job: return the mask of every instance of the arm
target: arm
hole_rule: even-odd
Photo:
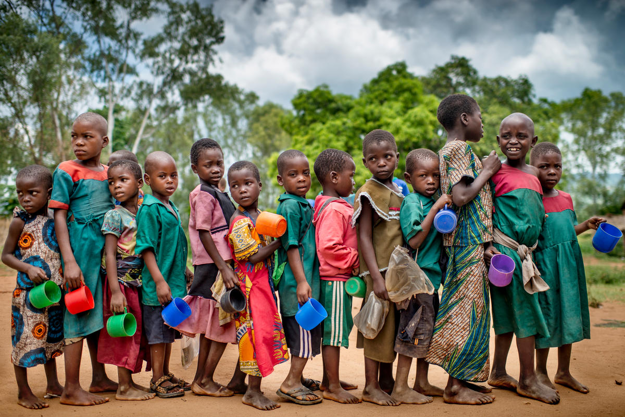
[[[19,260],[15,257],[14,252],[17,246],[25,224],[23,220],[17,217],[11,221],[8,232],[2,252],[2,262],[11,268],[20,272],[26,273],[34,284],[39,284],[48,279],[46,274],[42,269],[26,263]]]
[[[263,247],[262,247],[253,255],[248,258],[248,262],[255,264],[262,262],[271,256],[281,245],[281,240],[275,240],[268,245]]]
[[[336,210],[331,207],[327,207],[318,221],[328,226],[323,228],[323,233],[317,232],[318,242],[317,249],[319,257],[324,259],[330,265],[338,269],[345,269],[345,265],[349,265],[350,272],[353,265],[358,265],[359,256],[357,248],[346,246],[345,241],[345,237],[347,228],[351,228],[348,218]]]
[[[385,300],[389,299],[384,280],[379,270],[372,241],[373,223],[373,210],[368,199],[363,198],[361,202],[362,206],[359,222],[360,227],[358,239],[360,249],[363,255],[363,258],[369,271],[373,281],[373,289],[377,297]]]
[[[161,305],[164,305],[170,302],[172,298],[171,291],[169,286],[162,275],[156,261],[155,254],[152,248],[149,248],[142,252],[143,259],[146,266],[151,274],[156,286],[157,296],[158,300]]]
[[[300,304],[306,303],[312,294],[311,288],[306,279],[301,260],[298,246],[292,246],[287,251],[288,262],[297,283],[297,297]]]
[[[594,216],[587,220],[581,223],[582,224],[575,225],[575,231],[577,235],[579,235],[584,232],[590,230],[590,229],[597,230],[597,229],[601,223],[607,222],[607,219]]]
[[[425,218],[421,224],[422,231],[420,231],[408,241],[409,246],[413,249],[418,249],[428,235],[432,227],[434,218],[439,210],[443,209],[445,205],[451,203],[451,195],[443,194],[436,202]]]
[[[238,282],[237,278],[234,272],[224,260],[216,247],[211,235],[210,231],[204,230],[198,230],[200,239],[205,249],[221,273],[224,283],[228,289],[233,288]]]
[[[484,159],[482,172],[470,183],[466,181],[462,180],[456,183],[452,188],[452,192],[451,192],[454,205],[461,207],[463,206],[475,198],[493,175],[499,170],[501,163],[494,149],[485,160]]]
[[[106,234],[105,239],[105,249],[106,269],[108,284],[111,291],[111,295],[110,308],[113,313],[123,313],[123,309],[128,305],[125,297],[121,291],[117,275],[117,249],[118,237],[113,234]]]
[[[60,250],[64,265],[64,285],[70,290],[78,288],[84,281],[83,275],[77,263],[72,250],[69,237],[69,233],[67,223],[67,209],[54,209],[55,230]]]

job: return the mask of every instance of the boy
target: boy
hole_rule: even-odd
[[[494,401],[494,396],[485,394],[491,389],[468,383],[468,381],[486,381],[489,370],[489,332],[490,318],[487,271],[484,261],[484,249],[492,240],[492,198],[488,181],[498,170],[501,165],[494,149],[483,162],[474,154],[467,142],[478,142],[483,135],[483,129],[480,108],[474,99],[466,95],[456,94],[443,99],[438,107],[437,118],[447,133],[447,144],[439,151],[440,159],[441,191],[450,195],[458,218],[456,230],[443,236],[443,241],[448,257],[447,271],[443,286],[441,301],[432,339],[426,360],[444,368],[450,376],[443,394],[444,401],[448,403],[467,404],[486,404]]]
[[[149,345],[153,375],[149,386],[160,398],[182,397],[189,386],[169,373],[169,361],[173,340],[181,337],[175,330],[165,324],[161,314],[165,305],[175,297],[183,298],[186,294],[186,282],[192,274],[186,267],[187,251],[187,240],[181,225],[178,209],[169,199],[177,189],[179,177],[174,159],[165,152],[157,151],[148,155],[145,161],[144,176],[145,183],[152,189],[152,195],[147,195],[137,214],[137,241],[134,253],[142,255],[144,262],[142,274],[143,284],[142,299],[143,327]]]
[[[352,297],[345,292],[345,283],[359,267],[356,232],[351,225],[353,210],[352,206],[341,198],[350,196],[354,187],[355,164],[348,153],[334,149],[325,149],[317,158],[314,165],[314,171],[323,188],[323,193],[316,197],[313,221],[316,231],[316,243],[321,283],[321,302],[328,313],[328,318],[322,323],[323,327],[322,347],[324,368],[323,397],[340,403],[349,404],[361,403],[361,400],[347,392],[341,385],[339,377],[340,347],[349,348],[349,335],[353,326],[352,309]]]
[[[135,154],[130,151],[126,150],[117,150],[119,151],[112,152],[109,157],[108,163],[106,164],[110,167],[114,162],[121,160],[128,160],[133,162],[138,163],[138,160]]]
[[[416,261],[435,287],[435,294],[419,294],[411,299],[405,309],[400,309],[399,329],[395,344],[395,351],[399,354],[397,376],[392,396],[403,403],[416,404],[431,402],[431,396],[442,396],[443,392],[440,388],[430,385],[428,381],[428,364],[425,360],[430,343],[439,302],[437,291],[442,281],[442,270],[439,262],[443,246],[442,237],[433,226],[434,216],[447,204],[451,204],[451,198],[446,194],[442,194],[436,201],[433,196],[439,191],[440,179],[439,160],[437,154],[428,149],[417,149],[410,152],[406,159],[406,170],[404,177],[412,186],[414,193],[408,195],[402,203],[400,214],[400,222],[404,239],[412,249],[416,251]],[[412,359],[417,357],[417,370],[414,391],[409,388],[407,382]]]
[[[280,397],[302,405],[316,404],[322,402],[322,398],[312,392],[308,387],[304,386],[302,374],[307,361],[320,353],[321,337],[321,324],[309,331],[300,327],[295,318],[298,308],[298,304],[303,305],[310,298],[319,299],[320,292],[319,263],[316,252],[315,237],[315,228],[312,224],[313,210],[305,197],[311,185],[309,162],[304,154],[297,150],[286,150],[277,159],[278,174],[277,178],[279,185],[284,187],[285,193],[280,196],[277,212],[287,220],[287,231],[281,238],[282,245],[278,252],[279,264],[287,262],[278,286],[280,309],[287,345],[291,354],[291,361],[289,373],[277,392]]]
[[[64,282],[66,291],[71,291],[85,284],[93,295],[95,304],[93,309],[74,315],[66,311],[64,316],[66,381],[60,403],[70,405],[95,405],[104,403],[109,399],[91,394],[98,392],[117,391],[117,384],[107,377],[104,366],[97,361],[97,347],[99,332],[103,327],[102,290],[102,280],[100,274],[100,262],[105,241],[104,237],[100,231],[105,213],[114,207],[113,200],[108,187],[107,167],[100,163],[101,151],[109,144],[106,119],[94,113],[84,113],[77,117],[72,127],[71,144],[76,160],[62,162],[53,174],[54,184],[49,207],[54,210],[55,228],[63,263]],[[79,382],[83,342],[86,337],[92,363],[92,381],[88,392],[83,390]]]
[[[396,246],[403,246],[403,239],[399,219],[399,212],[404,196],[393,182],[394,172],[397,168],[399,155],[394,136],[385,130],[373,130],[364,137],[363,144],[363,163],[373,175],[358,191],[355,200],[352,224],[357,226],[360,276],[364,278],[367,289],[365,301],[372,290],[379,299],[389,300],[385,284],[385,275],[392,252]],[[392,364],[395,359],[394,344],[396,333],[396,316],[395,305],[389,301],[391,305],[383,327],[374,339],[365,339],[359,331],[357,347],[364,348],[366,385],[363,391],[363,401],[385,406],[393,406],[401,404],[388,394],[392,389],[394,382],[392,378]]]

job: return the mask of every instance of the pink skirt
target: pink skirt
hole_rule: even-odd
[[[224,326],[220,326],[219,321],[219,310],[215,301],[198,296],[187,295],[184,299],[192,310],[191,316],[175,328],[181,333],[190,337],[200,334],[211,340],[222,343],[236,343],[236,328],[234,320]]]

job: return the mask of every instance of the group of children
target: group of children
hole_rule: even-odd
[[[201,183],[190,193],[189,237],[194,271],[187,269],[187,241],[177,208],[171,200],[179,181],[177,165],[168,153],[156,151],[146,157],[143,174],[135,155],[125,150],[112,153],[107,166],[101,164],[101,152],[108,144],[106,120],[93,112],[80,115],[73,124],[71,146],[77,159],[61,163],[52,176],[44,166],[30,166],[19,171],[15,184],[21,208],[16,208],[3,251],[2,262],[19,271],[12,301],[12,356],[18,387],[18,404],[35,409],[49,406],[30,391],[26,369],[44,363],[48,383],[45,398],[59,397],[63,405],[97,405],[109,400],[96,393],[115,391],[118,401],[179,397],[190,391],[197,395],[221,397],[243,394],[243,403],[267,411],[281,406],[263,394],[260,383],[280,364],[290,360],[289,372],[276,394],[287,401],[305,405],[321,403],[323,398],[346,404],[369,402],[380,405],[423,404],[440,395],[447,403],[484,404],[495,401],[490,388],[474,383],[488,381],[489,385],[552,404],[559,403],[558,392],[547,374],[546,363],[550,347],[558,347],[558,368],[554,382],[585,393],[589,390],[570,375],[571,344],[590,337],[585,275],[577,235],[606,221],[596,216],[578,225],[570,196],[555,189],[562,174],[562,157],[556,145],[538,142],[530,117],[516,112],[502,121],[497,141],[506,159],[502,164],[494,151],[481,161],[468,144],[484,136],[479,105],[468,95],[452,95],[442,100],[436,117],[447,132],[447,142],[438,154],[421,148],[407,154],[404,178],[415,191],[405,197],[392,180],[400,156],[392,133],[376,129],[363,138],[363,164],[373,175],[355,194],[353,207],[346,199],[353,193],[356,164],[348,152],[327,148],[315,159],[314,172],[323,189],[312,206],[305,198],[311,187],[310,162],[299,150],[286,150],[278,157],[278,184],[284,188],[277,210],[287,221],[286,234],[275,240],[257,233],[258,201],[262,186],[258,169],[251,161],[234,162],[226,174],[230,195],[219,188],[225,174],[224,153],[216,141],[204,138],[194,143],[190,153],[191,167]],[[357,274],[366,284],[365,301],[372,291],[380,300],[389,300],[384,279],[395,247],[406,246],[437,291],[391,304],[382,328],[373,340],[358,334],[357,346],[365,351],[365,385],[360,399],[348,392],[358,387],[339,378],[340,350],[348,347],[353,324],[352,297],[345,292],[345,281]],[[87,285],[96,303],[93,309],[73,316],[60,303],[39,310],[28,301],[29,290],[46,280],[52,280],[68,292]],[[190,384],[169,372],[172,343],[182,335],[200,338],[197,372]],[[487,270],[491,257],[502,252],[517,264],[511,284],[502,288],[489,285]],[[298,308],[312,298],[320,301],[329,316],[313,330],[303,329],[295,318]],[[103,329],[109,316],[127,311],[135,316],[138,326],[133,337],[113,338]],[[214,372],[228,343],[238,344],[239,359],[230,382],[224,386],[214,380]],[[191,317],[174,328],[168,326],[160,313],[176,296],[184,299],[192,310]],[[220,307],[220,295],[237,286],[248,301],[244,310],[231,316]],[[457,214],[456,230],[442,236],[433,226],[435,213],[449,205]],[[88,392],[79,383],[82,349],[85,338],[91,355],[92,379]],[[506,359],[515,334],[522,368],[518,381],[506,373]],[[444,390],[428,382],[428,364],[440,365],[450,376]],[[322,353],[324,374],[321,381],[303,377],[308,360]],[[143,369],[153,370],[149,388],[136,385],[131,376]],[[491,298],[496,339],[492,371],[489,360]],[[58,382],[55,358],[65,352],[65,386]],[[108,379],[103,364],[117,365],[118,383]],[[415,386],[407,386],[413,358],[417,358]],[[144,181],[152,193],[143,195]]]

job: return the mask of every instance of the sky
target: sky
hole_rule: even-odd
[[[213,4],[215,14],[225,21],[225,42],[219,46],[220,63],[216,69],[229,81],[257,93],[262,101],[273,101],[290,108],[290,101],[299,89],[310,89],[325,83],[335,92],[357,95],[361,87],[386,66],[404,60],[414,74],[425,75],[435,66],[445,64],[453,54],[467,57],[481,75],[529,76],[537,96],[557,100],[578,96],[585,87],[598,88],[605,92],[625,90],[625,0],[570,1],[502,0],[198,0],[204,4]]]

